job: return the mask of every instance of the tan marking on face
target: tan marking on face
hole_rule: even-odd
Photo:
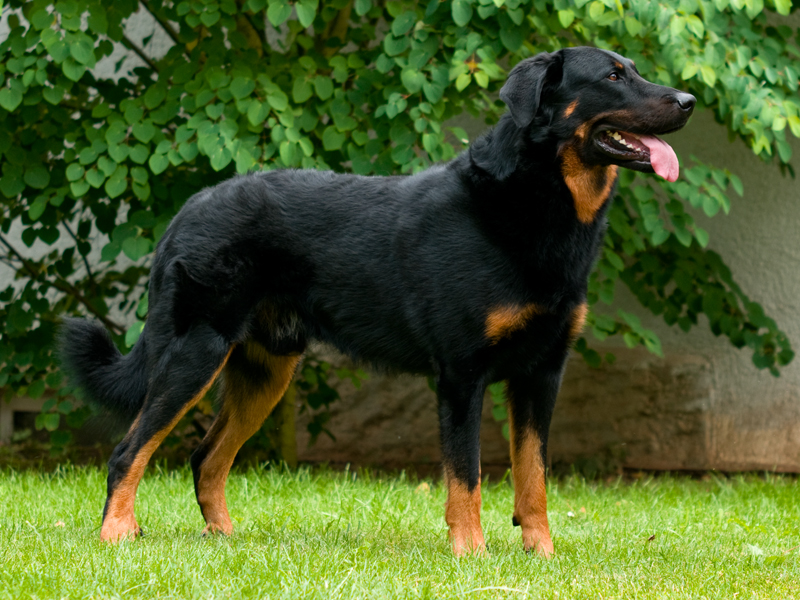
[[[588,306],[585,302],[574,309],[571,318],[569,332],[570,340],[573,341],[579,336],[583,329],[588,312]]]
[[[486,319],[485,325],[486,337],[490,339],[494,345],[502,339],[509,336],[514,332],[524,328],[530,319],[537,315],[542,314],[546,311],[534,303],[523,306],[514,305],[498,307],[490,312]]]
[[[112,492],[101,530],[101,540],[113,543],[128,537],[135,537],[141,532],[134,516],[134,507],[136,492],[149,459],[163,440],[191,407],[195,405],[208,391],[227,362],[231,352],[231,348],[222,363],[199,393],[186,403],[167,426],[158,432],[145,444],[138,451],[126,475]],[[138,416],[127,435],[132,437],[138,427],[140,420]]]
[[[514,517],[521,527],[525,551],[532,550],[545,557],[551,556],[554,550],[548,524],[545,476],[545,467],[542,461],[541,444],[540,438],[531,427],[513,422],[512,411],[509,411],[509,425],[512,472],[515,494]]]
[[[262,385],[256,385],[228,369],[225,374],[222,396],[223,400],[222,408],[203,441],[211,441],[212,445],[200,467],[200,475],[197,485],[197,498],[207,524],[202,533],[213,533],[220,532],[230,536],[233,530],[226,503],[225,488],[228,475],[236,454],[244,443],[258,430],[280,400],[293,378],[300,356],[275,356],[258,344],[250,342],[245,345],[245,355],[249,361],[262,366],[272,375]]]
[[[619,62],[615,62],[614,64],[616,68],[620,70],[624,70],[624,66],[620,63]]]
[[[587,122],[582,124],[576,129],[575,136],[578,139],[582,142],[585,141],[591,128],[592,124]]]
[[[562,153],[562,174],[566,184],[572,195],[578,218],[582,223],[587,224],[593,222],[598,211],[607,201],[617,176],[618,169],[616,165],[603,166],[599,165],[590,167],[583,163],[574,147],[570,145]]]
[[[568,118],[573,114],[579,103],[579,99],[576,98],[576,99],[571,102],[565,110],[564,113],[564,118]]]
[[[452,550],[456,556],[473,553],[478,554],[486,554],[486,549],[480,521],[481,499],[480,483],[470,492],[465,482],[458,481],[446,466],[445,471],[445,480],[448,490],[448,495],[445,507],[445,518],[450,530],[449,536]]]

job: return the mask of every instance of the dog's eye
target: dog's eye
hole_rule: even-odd
[[[608,77],[609,80],[616,81],[620,79],[619,74],[615,72],[612,72]]]

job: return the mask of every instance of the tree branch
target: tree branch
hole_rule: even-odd
[[[145,54],[142,49],[138,48],[139,47],[124,34],[122,38],[122,43],[128,48],[133,51],[153,70],[158,73],[158,69],[152,59]]]
[[[83,260],[89,278],[92,283],[96,285],[93,273],[91,269],[86,256],[78,249],[79,253]],[[69,234],[73,239],[76,243],[76,248],[79,241],[76,236],[71,229],[66,221],[62,221],[62,224]]]
[[[67,294],[71,295],[83,305],[108,328],[113,330],[118,334],[122,334],[126,331],[122,326],[109,319],[98,311],[78,289],[65,280],[57,277],[54,281],[45,280],[45,283],[54,287]],[[38,280],[41,274],[30,261],[25,258],[0,234],[0,242],[22,263],[24,270],[28,272],[31,277]]]
[[[343,45],[347,44],[346,35],[349,28],[349,23],[353,5],[352,1],[339,11],[337,15],[329,24],[323,36],[323,45],[328,39],[337,38]],[[338,48],[329,47],[324,47],[322,51],[325,56],[329,58],[338,52]]]
[[[178,38],[178,33],[174,30],[169,22],[162,19],[157,15],[153,11],[149,6],[147,0],[140,0],[140,4],[144,6],[144,7],[151,15],[161,26],[164,30],[171,38],[175,44],[180,46],[181,44]]]

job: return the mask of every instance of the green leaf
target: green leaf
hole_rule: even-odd
[[[473,11],[472,3],[468,0],[453,0],[452,5],[452,16],[455,23],[459,26],[464,26],[468,24],[472,17]]]
[[[148,160],[148,164],[152,173],[157,175],[163,172],[169,165],[169,160],[167,156],[163,154],[152,154]]]
[[[77,63],[71,58],[67,58],[61,65],[64,75],[69,79],[75,82],[79,81],[86,71],[87,70],[86,66]]]
[[[54,431],[58,428],[60,421],[60,415],[57,413],[47,413],[38,415],[36,420],[37,424],[37,428],[41,429],[45,429],[48,431]],[[38,426],[39,422],[39,417],[42,417],[41,423],[41,427]],[[42,387],[44,386],[44,382],[42,382]],[[31,395],[29,391],[29,396]]]
[[[558,19],[563,28],[568,28],[575,19],[575,13],[569,9],[559,10],[557,14],[558,14]]]
[[[200,14],[200,21],[207,27],[211,27],[219,21],[220,17],[220,13],[217,11],[212,11],[206,10]]]
[[[42,215],[47,207],[48,201],[48,197],[39,197],[33,202],[28,210],[28,214],[29,218],[33,221],[37,221]]]
[[[128,348],[132,348],[136,343],[140,337],[145,325],[144,321],[136,320],[127,331],[125,335],[125,343]]]
[[[88,39],[81,39],[69,44],[70,55],[79,63],[89,67],[93,67],[95,63],[94,49]]]
[[[292,8],[290,4],[282,0],[270,4],[267,10],[267,18],[274,27],[278,27],[286,21],[291,16]]]
[[[157,131],[157,130],[150,120],[133,124],[132,131],[135,138],[144,143],[148,143],[153,138]]]
[[[133,261],[137,261],[151,252],[153,247],[152,241],[137,235],[126,238],[122,243],[122,250],[125,255]]]
[[[320,75],[314,79],[314,87],[319,98],[324,101],[331,97],[334,88],[332,78]]]
[[[144,101],[145,107],[149,110],[153,110],[162,103],[166,96],[166,88],[161,85],[152,85],[147,91],[144,96]]]
[[[70,184],[70,188],[72,195],[76,198],[80,198],[89,190],[90,186],[86,181],[82,180],[78,181],[75,181]]]
[[[110,199],[115,198],[123,193],[127,188],[127,180],[128,168],[122,165],[120,165],[106,182],[104,188]]]
[[[468,86],[471,81],[471,77],[470,73],[466,72],[459,75],[455,83],[457,91],[462,91]]]
[[[416,14],[412,11],[406,11],[393,20],[391,26],[392,34],[398,37],[407,33],[414,25],[416,21]]]
[[[50,181],[50,173],[47,168],[41,165],[38,165],[25,170],[24,180],[27,185],[36,189],[42,189],[46,188]]]
[[[709,240],[709,236],[708,232],[703,229],[699,227],[695,227],[694,231],[694,235],[698,242],[703,248],[707,247]]]
[[[143,164],[147,161],[150,154],[148,147],[141,144],[138,144],[133,147],[129,149],[129,155],[130,159],[138,164]]]
[[[354,7],[358,16],[363,16],[367,14],[372,7],[372,0],[355,0]]]
[[[346,139],[345,135],[337,131],[335,127],[329,126],[324,130],[322,138],[324,150],[330,151],[339,150]]]
[[[21,92],[7,88],[3,88],[0,92],[0,106],[10,112],[14,111],[20,104],[23,97]]]
[[[318,5],[318,0],[299,0],[295,5],[295,9],[297,13],[298,19],[303,28],[306,28],[310,26],[315,18]]]
[[[86,181],[94,188],[98,188],[102,185],[106,178],[104,174],[99,172],[95,167],[86,171],[85,176]]]
[[[296,79],[293,84],[292,96],[294,101],[297,103],[303,103],[310,99],[313,93],[313,89],[311,84],[308,81],[301,77]]]
[[[255,88],[255,81],[244,77],[237,77],[232,80],[229,88],[233,96],[238,99],[242,99],[250,95]]]
[[[252,126],[257,126],[264,122],[269,113],[270,109],[269,104],[254,100],[248,108],[247,114],[248,120]]]
[[[220,171],[230,164],[232,160],[232,155],[229,149],[223,146],[218,146],[210,156],[210,161],[212,168],[216,171]]]
[[[288,97],[281,90],[277,90],[272,92],[267,95],[267,100],[270,106],[279,111],[284,111],[288,106]]]
[[[401,78],[403,84],[410,94],[414,94],[420,91],[425,80],[424,76],[418,70],[407,68],[402,71]]]
[[[700,66],[700,72],[704,82],[710,87],[712,87],[715,85],[717,77],[715,72],[713,68],[707,65]]]
[[[625,18],[624,22],[626,29],[631,36],[636,37],[643,29],[643,25],[638,20],[633,17],[629,16]]]
[[[105,156],[100,156],[97,162],[98,167],[99,167],[107,178],[115,171],[118,166],[116,162],[112,160]]]
[[[52,105],[56,105],[60,103],[63,98],[64,92],[65,91],[61,86],[56,86],[52,88],[48,87],[42,87],[42,92],[44,99]]]

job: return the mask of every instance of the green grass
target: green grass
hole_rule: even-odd
[[[233,473],[228,485],[229,508],[237,530],[231,538],[201,539],[202,520],[194,499],[190,471],[151,468],[138,491],[137,518],[148,535],[139,540],[108,547],[99,542],[100,515],[104,498],[104,471],[94,468],[66,467],[48,475],[31,471],[0,470],[0,598],[101,598],[162,597],[185,598],[627,598],[800,598],[800,485],[795,478],[777,476],[733,478],[645,477],[637,481],[590,484],[576,477],[552,481],[549,486],[550,519],[557,556],[548,561],[523,554],[519,530],[510,526],[514,492],[507,482],[484,485],[482,520],[491,557],[451,557],[443,515],[444,491],[439,483],[367,474],[252,469]]]

